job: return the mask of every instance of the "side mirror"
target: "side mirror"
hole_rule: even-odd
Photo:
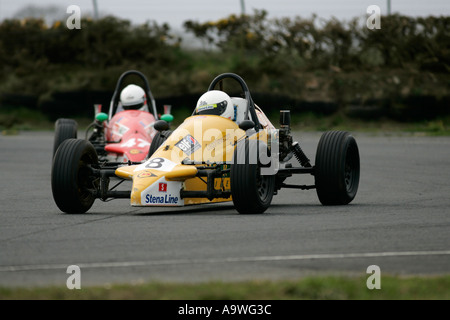
[[[164,131],[169,129],[169,123],[167,121],[163,120],[159,120],[154,123],[154,128],[158,131]]]
[[[249,130],[250,129],[255,127],[255,123],[251,120],[244,120],[239,124],[239,128],[245,131]]]

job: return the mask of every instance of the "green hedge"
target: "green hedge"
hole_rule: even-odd
[[[203,42],[206,49],[184,49],[180,38],[173,35],[168,25],[151,22],[141,25],[133,25],[128,21],[109,16],[99,20],[82,19],[80,30],[69,30],[63,21],[48,27],[41,19],[5,20],[0,25],[0,108],[21,106],[42,111],[52,119],[60,116],[91,115],[93,103],[108,104],[118,78],[125,70],[136,69],[146,74],[158,104],[171,104],[175,107],[193,108],[197,97],[204,91],[215,76],[223,72],[236,72],[245,79],[254,95],[254,100],[267,110],[289,107],[297,112],[309,111],[327,114],[343,111],[358,117],[386,116],[406,120],[438,117],[449,113],[450,81],[450,16],[415,18],[397,15],[382,16],[380,30],[369,30],[359,18],[346,23],[335,19],[321,20],[314,16],[308,19],[298,18],[268,19],[266,11],[255,11],[252,15],[230,16],[220,20],[201,23],[189,20],[184,23],[185,30]]]

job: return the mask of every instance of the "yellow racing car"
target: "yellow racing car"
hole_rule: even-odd
[[[262,214],[270,205],[273,197],[281,188],[315,189],[322,205],[346,205],[354,199],[358,190],[360,171],[360,161],[357,143],[350,133],[343,131],[327,131],[322,135],[318,144],[314,166],[303,152],[298,142],[293,141],[290,130],[290,113],[286,110],[280,111],[280,128],[276,129],[263,112],[253,101],[248,86],[238,74],[224,73],[214,79],[207,90],[199,99],[192,115],[174,130],[168,130],[169,126],[165,120],[156,121],[154,127],[160,134],[158,139],[154,139],[145,160],[140,162],[100,162],[94,146],[86,139],[68,139],[59,146],[53,159],[51,183],[54,201],[60,210],[66,213],[86,213],[97,199],[104,201],[120,198],[129,198],[131,206],[143,207],[166,206],[183,206],[232,201],[236,210],[242,214]],[[298,185],[286,184],[285,180],[295,174],[308,174],[314,176],[314,185]],[[224,80],[233,82],[240,92],[235,95],[227,93],[223,88]],[[131,180],[131,190],[117,190],[117,185],[126,180]]]

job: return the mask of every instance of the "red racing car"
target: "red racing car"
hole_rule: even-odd
[[[141,72],[131,69],[120,76],[111,100],[108,114],[101,112],[101,105],[95,105],[95,119],[86,130],[86,139],[94,146],[100,161],[115,162],[139,162],[144,160],[171,134],[170,130],[160,132],[154,129],[154,125],[160,118],[168,122],[172,121],[173,117],[170,113],[170,106],[164,107],[166,113],[159,118],[156,105],[146,77]],[[55,123],[55,131],[53,156],[63,141],[73,138],[77,138],[78,124],[74,119],[59,118]],[[125,78],[132,75],[137,76],[141,79],[144,85],[144,89],[134,84],[130,84],[123,88]]]

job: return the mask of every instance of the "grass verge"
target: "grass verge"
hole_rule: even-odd
[[[388,119],[374,120],[364,120],[352,118],[339,113],[327,116],[320,115],[309,112],[307,113],[292,115],[291,124],[293,130],[300,131],[315,131],[342,130],[378,134],[384,134],[407,133],[412,135],[429,136],[450,136],[450,116],[439,119],[416,122],[399,122]],[[39,112],[24,108],[19,108],[12,110],[2,110],[0,113],[0,130],[3,135],[17,134],[20,131],[47,131],[54,130],[54,122],[49,120],[46,116]],[[192,110],[182,109],[174,110],[174,121],[171,127],[175,128],[184,121],[184,119],[192,114]],[[78,123],[79,129],[83,130],[92,122],[93,118],[74,118]],[[279,113],[275,112],[268,115],[272,123],[278,128],[279,126]]]
[[[450,275],[423,277],[404,277],[388,275],[380,278],[381,289],[368,289],[366,284],[368,277],[332,276],[311,276],[296,280],[229,282],[214,282],[190,284],[161,283],[156,282],[137,284],[122,284],[103,286],[83,287],[79,290],[70,290],[65,287],[19,288],[0,288],[0,300],[7,300],[162,300],[450,300]]]
[[[291,121],[292,129],[298,131],[317,131],[340,130],[378,134],[384,134],[407,133],[412,135],[427,136],[450,136],[450,117],[445,117],[440,119],[430,120],[425,120],[417,122],[400,122],[389,119],[363,120],[349,117],[339,113],[327,116],[323,116],[312,113],[306,113],[298,115],[293,115]],[[278,124],[277,114],[271,114],[270,118],[273,124]]]

